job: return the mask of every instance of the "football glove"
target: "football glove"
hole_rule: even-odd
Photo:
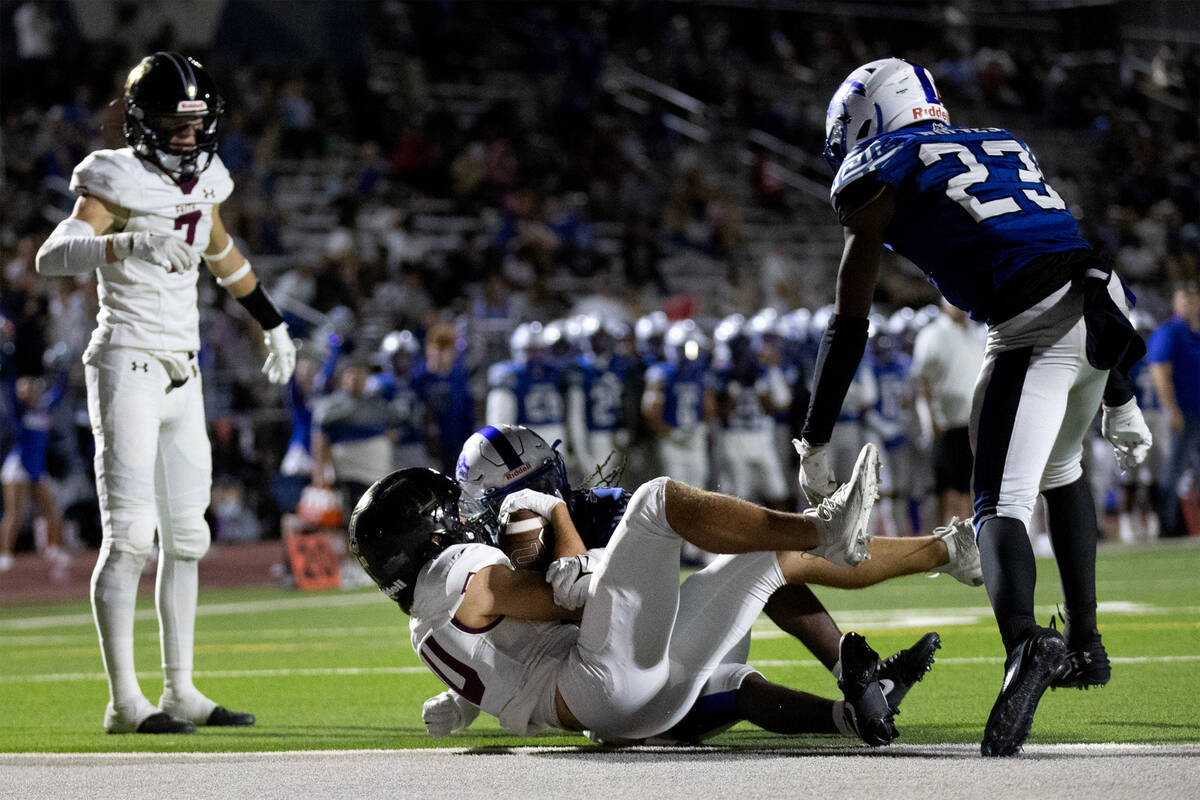
[[[1152,435],[1134,398],[1130,398],[1125,404],[1116,407],[1102,406],[1101,435],[1112,445],[1117,462],[1122,470],[1129,470],[1141,464],[1147,456],[1152,444]]]
[[[425,701],[422,708],[422,718],[428,734],[434,738],[441,738],[468,727],[480,713],[480,709],[453,691],[446,691]]]
[[[267,375],[269,381],[274,384],[286,384],[293,373],[296,363],[296,348],[288,332],[286,323],[282,323],[264,332],[264,340],[269,352],[261,372]]]
[[[833,474],[827,445],[812,445],[802,439],[793,439],[792,443],[800,457],[799,483],[810,505],[815,505],[832,495],[838,486]]]
[[[114,256],[122,260],[131,257],[161,266],[168,272],[184,272],[196,268],[201,257],[195,249],[179,238],[147,232],[125,232],[111,235]]]
[[[555,603],[565,609],[576,609],[582,607],[586,601],[594,571],[599,566],[602,550],[594,549],[579,555],[560,558],[551,563],[546,572],[546,581],[552,585]]]
[[[556,496],[539,492],[531,489],[522,489],[508,495],[503,499],[498,516],[499,521],[502,527],[507,524],[509,515],[515,510],[529,510],[549,520],[554,509],[558,504],[565,503],[562,499]]]

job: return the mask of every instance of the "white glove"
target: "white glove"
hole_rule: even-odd
[[[1101,434],[1113,447],[1116,459],[1121,470],[1129,470],[1141,464],[1147,456],[1152,444],[1152,435],[1135,400],[1132,398],[1120,407],[1102,406]]]
[[[576,609],[582,607],[586,601],[594,571],[599,566],[602,550],[595,549],[576,556],[560,558],[551,563],[546,572],[546,582],[552,585],[555,604],[565,609]]]
[[[838,486],[833,474],[827,445],[812,445],[802,439],[793,439],[792,443],[800,457],[799,481],[809,503],[814,505],[832,495]]]
[[[179,238],[146,232],[125,232],[111,235],[114,255],[119,259],[131,257],[161,266],[169,272],[184,272],[196,268],[201,257],[195,249]]]
[[[441,738],[468,727],[476,718],[480,712],[479,708],[452,691],[446,691],[425,701],[422,708],[422,717],[428,734],[434,738]]]
[[[509,515],[515,510],[529,510],[549,520],[554,508],[559,504],[564,502],[561,498],[530,489],[522,489],[507,495],[502,502],[499,514],[499,522],[502,527],[507,524]]]
[[[269,382],[276,384],[284,384],[288,382],[294,370],[296,363],[296,348],[288,332],[285,322],[264,332],[264,341],[269,351],[261,372],[267,375]]]

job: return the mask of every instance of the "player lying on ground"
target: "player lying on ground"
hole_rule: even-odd
[[[522,736],[551,727],[591,731],[601,738],[640,739],[666,732],[684,717],[724,656],[741,641],[771,593],[789,580],[798,580],[803,549],[850,567],[865,559],[866,525],[876,492],[877,454],[870,445],[861,454],[852,480],[824,505],[798,515],[774,512],[731,497],[700,491],[661,477],[644,485],[634,494],[603,559],[590,559],[594,573],[584,594],[570,597],[580,581],[560,581],[558,596],[569,605],[585,601],[582,615],[563,606],[538,572],[514,569],[498,548],[468,542],[487,536],[480,526],[459,517],[457,485],[434,473],[409,470],[388,475],[365,495],[352,521],[351,546],[382,589],[411,612],[413,648],[443,681],[479,707],[498,717],[504,728]],[[684,538],[705,550],[743,554],[715,560],[681,597],[678,556]],[[881,743],[890,740],[892,719],[884,701],[858,722],[863,735]],[[846,676],[872,673],[876,657],[866,648],[852,648],[856,662],[842,664]],[[560,530],[572,524],[562,508],[551,514]],[[579,628],[557,624],[561,619],[582,616]]]
[[[872,708],[882,712],[884,702],[894,714],[903,696],[929,669],[941,640],[935,632],[924,635],[913,647],[896,653],[882,664],[862,636],[852,632],[842,636],[830,619],[836,637],[834,661],[845,700],[830,700],[772,682],[747,664],[750,646],[749,632],[723,659],[704,686],[695,704],[680,722],[662,735],[639,741],[604,738],[585,730],[589,737],[604,745],[696,743],[727,730],[739,721],[748,721],[770,732],[782,734],[835,733],[861,738],[871,745],[887,744],[899,734],[890,726],[886,740],[874,738],[878,733],[867,728],[860,735],[858,719],[870,717]],[[509,520],[503,527],[497,544],[517,570],[533,570],[545,576],[556,534],[545,518],[520,519],[520,512],[506,513]],[[479,715],[479,708],[451,689],[427,700],[421,711],[429,735],[439,738],[468,727]],[[809,613],[805,597],[788,591],[799,588],[815,599],[805,584],[783,586],[773,594],[770,602],[778,604],[779,614],[795,616]],[[696,573],[685,580],[680,590],[681,605],[705,591]],[[510,496],[513,506],[557,500],[557,506],[565,510],[565,503],[549,496],[532,497],[527,489]],[[828,566],[819,558],[805,560],[815,576],[828,576]],[[866,568],[866,564],[857,568],[840,568],[847,577]],[[869,564],[877,569],[888,556],[876,557]],[[888,571],[900,569],[903,561],[882,567]],[[922,537],[927,548],[932,537]],[[851,665],[844,675],[843,665]],[[880,541],[872,540],[871,549]]]
[[[571,490],[560,454],[535,432],[522,426],[486,426],[467,440],[459,458],[458,478],[466,494],[463,505],[518,567],[546,570],[551,552],[568,557],[584,552],[584,542],[595,547],[605,545],[626,509],[631,493],[622,489]],[[977,554],[969,524],[951,524],[935,537],[871,541],[872,560],[854,569],[836,567],[819,558],[806,559],[807,582],[846,588],[864,587],[895,576],[935,569],[950,572],[967,585],[980,584]],[[813,715],[797,714],[793,707],[784,726],[775,725],[767,708],[778,707],[778,693],[745,683],[734,705],[730,684],[736,688],[742,676],[735,676],[731,681],[711,680],[686,720],[662,738],[693,741],[720,730],[742,717],[777,733],[799,732],[793,720]],[[784,586],[773,593],[764,609],[780,628],[796,636],[841,680],[840,650],[847,640],[811,590],[801,582]],[[936,634],[928,634],[912,647],[894,654],[878,666],[878,678],[893,712],[907,691],[929,668],[940,641]],[[431,735],[444,735],[466,724],[479,712],[449,692],[428,702],[422,712]],[[531,503],[545,514],[559,503],[583,540],[572,543],[554,537],[553,529],[532,521],[500,523],[502,505],[511,509]],[[748,635],[727,657],[743,666],[749,647]],[[560,580],[569,572],[558,566],[552,572]],[[537,497],[531,486],[551,493]]]

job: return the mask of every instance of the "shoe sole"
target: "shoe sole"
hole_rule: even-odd
[[[860,495],[858,500],[859,510],[854,526],[855,534],[854,539],[846,554],[846,559],[850,566],[857,566],[868,558],[868,544],[873,537],[869,530],[869,521],[874,504],[878,497],[878,489],[880,466],[878,451],[874,444],[868,443],[862,449],[855,464],[850,481],[855,488],[847,500],[847,504],[855,502],[854,494]]]
[[[1067,653],[1065,642],[1057,635],[1040,635],[1027,657],[1032,663],[1027,672],[1015,676],[1012,684],[1002,690],[989,716],[981,746],[982,755],[992,757],[1006,757],[1018,753],[1031,732],[1033,718],[1040,700],[1064,661]]]
[[[846,702],[854,707],[860,737],[869,745],[874,747],[890,744],[896,736],[891,711],[878,679],[878,655],[860,634],[849,632],[844,635],[839,650],[843,676],[838,685],[844,694]]]
[[[893,702],[891,697],[885,694],[893,714],[899,714],[899,704],[916,683],[921,681],[930,670],[935,662],[935,654],[941,647],[940,636],[935,631],[925,635],[907,651],[910,655],[903,659],[904,667],[898,662],[893,669],[882,662],[878,671],[880,681],[889,680],[898,688],[892,690],[892,695],[899,689],[899,696]],[[911,672],[907,669],[909,663],[917,665]],[[894,668],[895,674],[884,674],[890,673]],[[901,675],[902,671],[909,674]]]

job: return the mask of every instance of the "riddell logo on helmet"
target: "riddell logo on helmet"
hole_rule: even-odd
[[[504,479],[509,480],[531,469],[531,465],[527,463],[505,474]]]
[[[391,599],[395,600],[398,594],[403,591],[407,584],[404,580],[400,579],[383,589],[385,595]]]
[[[192,112],[203,112],[207,111],[207,105],[205,101],[201,100],[184,100],[178,102],[177,109],[177,113]]]
[[[916,107],[912,109],[913,119],[916,120],[928,117],[933,117],[949,122],[949,116],[947,111],[943,106],[934,105],[925,107]]]

